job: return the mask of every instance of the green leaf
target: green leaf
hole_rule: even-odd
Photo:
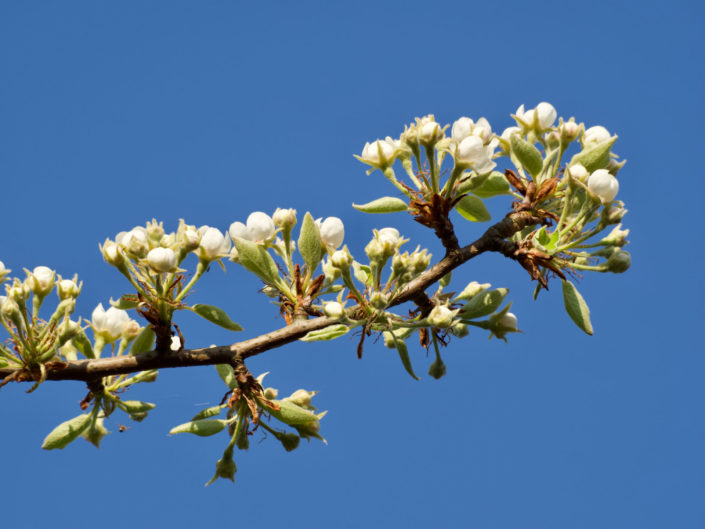
[[[362,212],[369,213],[389,213],[406,211],[408,207],[407,203],[403,200],[395,197],[383,197],[362,205],[352,204],[354,208]]]
[[[233,367],[228,364],[218,364],[215,366],[219,375],[225,384],[231,389],[237,389],[237,383],[234,372]]]
[[[570,317],[580,329],[589,335],[593,335],[593,330],[590,319],[590,311],[585,301],[572,282],[565,280],[562,283],[563,298],[566,311]]]
[[[86,358],[91,359],[95,359],[95,354],[93,350],[92,345],[90,341],[87,337],[83,331],[71,340],[73,344],[80,353]]]
[[[153,349],[155,338],[155,332],[148,326],[141,331],[132,343],[130,351],[132,355],[138,355]]]
[[[209,419],[204,419],[200,420],[195,420],[176,426],[170,430],[169,434],[188,433],[194,434],[203,437],[210,436],[218,433],[224,429],[229,422],[225,420]]]
[[[47,450],[56,449],[62,449],[78,437],[82,432],[88,428],[92,421],[92,414],[83,414],[64,422],[55,427],[49,435],[43,440],[42,448]]]
[[[592,173],[595,170],[607,167],[610,161],[610,151],[617,139],[617,135],[610,139],[593,145],[574,155],[568,165],[580,164],[584,166],[588,172]]]
[[[139,301],[137,300],[135,295],[123,295],[116,301],[110,299],[110,306],[123,310],[127,310],[135,308],[139,305]]]
[[[482,198],[488,198],[500,195],[510,194],[510,187],[505,175],[494,170],[484,182],[484,183],[475,189],[470,190],[472,193]]]
[[[545,226],[544,226],[534,234],[533,241],[534,245],[537,249],[547,253],[552,254],[555,252],[560,235],[560,231],[556,230],[548,234]]]
[[[209,418],[220,414],[225,405],[217,405],[202,410],[195,415],[192,419],[192,421],[200,420]]]
[[[303,408],[287,400],[274,400],[273,402],[279,406],[278,410],[268,406],[263,401],[258,401],[260,405],[270,413],[274,417],[282,422],[291,426],[300,425],[304,425],[317,422],[319,420],[319,416],[310,411]]]
[[[319,330],[311,331],[299,340],[304,342],[325,341],[334,339],[344,335],[349,331],[349,327],[344,324],[338,324],[336,325],[332,325]]]
[[[275,263],[271,256],[263,246],[254,242],[239,238],[234,238],[234,244],[238,252],[238,260],[244,267],[259,277],[264,282],[275,287],[279,281],[279,272]]]
[[[118,406],[125,411],[130,414],[139,414],[147,412],[155,408],[157,406],[152,403],[135,400],[126,400],[118,402]]]
[[[538,149],[533,145],[526,141],[518,134],[513,134],[510,138],[511,150],[523,167],[527,169],[532,176],[536,177],[541,171],[543,167],[543,159]]]
[[[458,203],[455,207],[462,217],[472,222],[485,222],[491,219],[491,216],[481,199],[472,195],[465,195]]]
[[[300,233],[297,243],[299,252],[303,258],[307,268],[312,274],[320,262],[325,252],[321,238],[319,229],[310,213],[308,211],[305,215],[301,226]]]
[[[472,297],[461,309],[460,314],[464,319],[472,319],[482,317],[492,313],[500,306],[505,297],[508,292],[507,288],[497,288],[499,289],[486,290]]]
[[[400,340],[396,340],[395,343],[400,359],[405,369],[410,376],[416,380],[420,379],[415,375],[410,359],[407,347],[404,341]]]
[[[221,309],[215,306],[203,304],[197,304],[190,308],[191,310],[207,320],[215,324],[232,331],[242,331],[243,329],[240,325],[230,319],[228,315]]]
[[[373,281],[373,277],[371,269],[368,265],[364,265],[357,262],[358,261],[353,261],[353,273],[356,279],[367,286],[372,286]]]

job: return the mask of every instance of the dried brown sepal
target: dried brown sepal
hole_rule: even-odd
[[[505,169],[505,176],[510,184],[520,194],[525,196],[527,189],[522,179],[517,176],[511,169]]]

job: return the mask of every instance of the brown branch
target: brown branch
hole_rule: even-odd
[[[297,321],[285,327],[232,345],[186,350],[157,352],[156,350],[135,356],[125,356],[80,360],[63,364],[57,362],[46,368],[46,380],[69,380],[90,381],[100,377],[125,374],[154,369],[222,364],[231,364],[295,341],[310,332],[338,323],[336,319],[322,316],[307,321]],[[492,226],[478,239],[468,246],[449,251],[443,259],[407,284],[390,304],[397,305],[409,301],[423,302],[427,297],[424,290],[455,268],[482,253],[489,251],[498,252],[513,259],[517,244],[506,239],[527,226],[539,224],[542,219],[534,216],[528,211],[510,213],[503,220]],[[20,369],[0,367],[0,380],[9,377],[17,378]],[[24,380],[30,377],[20,377]]]

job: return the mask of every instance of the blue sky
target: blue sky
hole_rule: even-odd
[[[701,190],[705,79],[702,2],[667,2],[515,2],[357,2],[264,2],[5,2],[0,7],[0,146],[3,228],[0,232],[0,260],[15,271],[44,264],[85,281],[77,312],[89,317],[94,305],[126,292],[126,282],[101,260],[98,242],[155,217],[174,230],[178,219],[224,228],[254,211],[286,207],[344,219],[350,249],[360,254],[373,228],[391,224],[439,257],[441,247],[407,216],[367,217],[349,206],[394,192],[379,173],[368,176],[353,156],[368,140],[400,133],[405,123],[430,112],[445,124],[463,115],[486,118],[501,131],[518,105],[550,101],[562,116],[604,126],[621,137],[613,150],[629,161],[620,174],[620,197],[627,205],[633,267],[624,275],[586,275],[579,285],[592,310],[595,336],[587,338],[566,318],[557,286],[533,303],[533,286],[518,265],[491,254],[469,263],[454,276],[458,286],[472,280],[508,287],[523,334],[512,336],[508,345],[480,334],[453,343],[443,355],[449,371],[445,379],[413,381],[403,372],[393,351],[370,344],[362,361],[355,359],[355,342],[346,338],[326,344],[297,344],[259,356],[248,364],[253,372],[271,371],[268,381],[285,392],[301,387],[321,390],[317,404],[330,412],[321,425],[329,444],[312,443],[287,454],[271,438],[236,456],[239,469],[235,486],[225,481],[203,488],[226,441],[165,435],[207,403],[216,404],[224,392],[213,368],[163,371],[158,384],[133,389],[131,397],[159,404],[148,420],[106,438],[100,451],[80,440],[62,451],[42,452],[41,440],[57,423],[75,415],[86,389],[77,383],[48,383],[28,396],[18,384],[1,390],[3,524],[12,528],[122,526],[189,527],[196,523],[304,527],[412,527],[688,529],[705,525],[705,461],[703,314]],[[252,336],[280,326],[275,309],[242,270],[230,265],[225,276],[216,266],[200,284],[193,301],[222,305]],[[180,323],[191,345],[225,344],[233,337],[184,315]],[[471,241],[485,228],[465,223],[458,226],[461,243]],[[412,351],[420,373],[429,365],[421,350]],[[501,217],[508,203],[493,198],[491,210]]]

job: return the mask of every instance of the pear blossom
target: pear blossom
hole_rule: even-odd
[[[507,312],[500,317],[498,322],[499,326],[500,326],[507,330],[517,330],[518,326],[518,321],[516,316],[512,312]]]
[[[53,289],[55,277],[55,272],[46,266],[36,266],[28,278],[30,288],[36,295],[45,296]]]
[[[6,269],[4,264],[1,260],[0,263],[0,281],[1,283],[10,272],[10,270]]]
[[[472,119],[468,117],[461,117],[453,123],[451,130],[451,139],[459,143],[464,139],[472,134],[474,123]]]
[[[76,298],[80,294],[81,288],[74,280],[68,279],[63,279],[59,278],[61,279],[57,282],[57,293],[58,297],[62,300],[72,298]]]
[[[150,250],[147,256],[147,261],[152,268],[158,272],[164,273],[174,271],[177,265],[177,260],[176,255],[172,249],[159,247]]]
[[[437,305],[432,309],[427,318],[430,325],[439,328],[446,328],[451,326],[454,318],[458,311],[456,310],[451,310],[447,305]]]
[[[395,248],[401,246],[402,242],[399,231],[395,228],[391,227],[387,227],[380,229],[377,233],[377,239],[383,246],[385,250],[391,247]]]
[[[432,114],[421,119],[419,130],[419,140],[421,144],[429,146],[434,144],[443,137],[443,131],[440,125],[435,120]]]
[[[95,333],[101,335],[106,342],[113,342],[120,338],[124,328],[131,320],[126,311],[112,307],[105,311],[101,302],[92,312],[91,323]]]
[[[384,169],[393,163],[396,157],[397,152],[397,148],[392,139],[389,138],[384,140],[377,140],[371,143],[365,143],[360,157],[356,157],[361,161],[377,168]]]
[[[146,229],[138,226],[127,232],[121,232],[116,235],[116,243],[135,255],[143,258],[148,253],[149,247]]]
[[[344,314],[344,309],[341,303],[333,301],[335,302],[329,302],[324,305],[324,312],[328,317],[335,318],[341,318]]]
[[[185,224],[182,218],[180,221],[176,236],[176,241],[184,255],[188,252],[195,250],[199,246],[201,235],[195,226]]]
[[[617,194],[619,189],[619,184],[617,179],[605,169],[598,169],[589,176],[587,183],[589,190],[599,197],[603,203],[611,202]]]
[[[451,151],[457,165],[468,167],[472,167],[479,174],[485,174],[491,171],[497,165],[491,159],[496,144],[491,143],[489,146],[484,146],[482,138],[473,135],[465,138],[458,144],[451,144]]]
[[[605,127],[601,126],[594,126],[587,129],[583,135],[582,140],[583,146],[601,143],[610,139],[611,137],[610,133]]]
[[[575,164],[571,166],[567,169],[570,176],[584,183],[587,178],[588,178],[589,174],[587,170],[583,165],[579,164]]]
[[[276,226],[281,228],[288,229],[292,228],[297,222],[295,209],[287,209],[277,208],[274,213],[272,217],[273,221]]]
[[[253,240],[249,232],[247,226],[243,223],[238,221],[234,221],[230,226],[228,232],[233,241],[237,238],[248,240]]]
[[[336,249],[343,243],[344,237],[344,226],[342,220],[336,217],[329,217],[321,222],[317,221],[322,242],[329,248]]]
[[[557,117],[557,111],[550,103],[544,102],[540,102],[535,109],[524,110],[524,105],[520,106],[515,113],[517,118],[523,122],[527,127],[532,128],[535,126],[542,131],[551,128]]]
[[[562,139],[567,142],[570,142],[576,139],[579,134],[580,130],[580,126],[571,118],[571,120],[567,122],[562,123],[559,127],[559,132]]]
[[[271,217],[265,213],[257,210],[249,215],[246,222],[247,231],[252,240],[256,242],[262,242],[270,240],[274,236],[275,230],[275,226]]]
[[[111,239],[106,239],[105,243],[100,247],[100,249],[104,259],[107,263],[117,267],[124,265],[124,258],[119,251],[119,248],[117,243],[110,240]]]
[[[207,261],[212,261],[229,254],[230,246],[230,239],[226,237],[216,228],[205,225],[199,228],[199,233],[201,234],[201,238],[197,252],[200,259]]]

